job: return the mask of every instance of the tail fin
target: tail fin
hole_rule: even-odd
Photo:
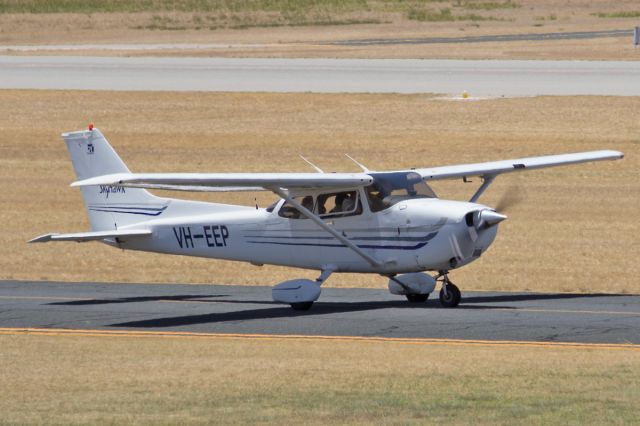
[[[142,222],[152,216],[159,216],[167,208],[167,200],[153,195],[144,189],[109,186],[92,186],[80,188],[82,193],[92,231],[98,231],[113,230],[119,227]],[[129,170],[98,129],[90,126],[89,130],[66,133],[62,134],[71,158],[76,175],[79,180],[107,174],[120,173],[128,173]]]

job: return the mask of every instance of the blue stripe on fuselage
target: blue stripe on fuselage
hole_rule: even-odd
[[[439,232],[433,232],[420,239],[420,243],[412,246],[390,245],[375,245],[357,244],[358,247],[364,249],[374,249],[397,250],[416,250],[421,248],[428,244],[428,242],[436,236]],[[272,241],[257,241],[247,241],[248,243],[257,244],[285,245],[292,246],[324,247],[343,248],[347,246],[340,244],[325,244],[308,242],[310,243],[294,242]],[[389,240],[381,236],[380,241]],[[352,240],[356,240],[358,238],[349,238]]]

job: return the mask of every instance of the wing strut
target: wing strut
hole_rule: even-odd
[[[478,199],[485,191],[488,188],[495,178],[495,175],[482,175],[483,183],[473,195],[469,201],[470,202],[475,203]]]
[[[329,233],[368,262],[370,264],[375,267],[381,267],[382,263],[365,252],[359,247],[330,226],[326,224],[323,220],[293,199],[288,193],[281,188],[278,187],[270,189],[292,205],[302,214],[311,220],[324,230]]]

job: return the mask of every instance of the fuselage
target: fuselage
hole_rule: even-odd
[[[490,209],[479,204],[430,198],[405,199],[379,211],[374,211],[366,199],[366,194],[361,187],[358,194],[359,206],[351,215],[321,215],[323,221],[347,238],[372,257],[380,261],[381,266],[373,265],[306,217],[287,217],[285,200],[281,200],[268,209],[214,204],[212,208],[200,208],[200,215],[185,209],[184,215],[171,214],[164,218],[160,215],[132,226],[152,229],[153,238],[113,242],[118,246],[126,249],[250,262],[254,264],[271,264],[320,270],[329,267],[337,272],[370,272],[390,274],[431,270],[451,270],[472,262],[485,252],[496,236],[497,226],[477,230],[464,219],[471,213]],[[166,207],[167,211],[180,206],[180,200],[171,200]]]

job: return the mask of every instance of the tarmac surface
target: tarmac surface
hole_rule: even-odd
[[[515,34],[475,36],[453,37],[441,37],[407,38],[402,39],[396,38],[372,39],[362,39],[344,40],[328,43],[332,45],[358,46],[375,45],[421,44],[465,43],[503,42],[528,41],[566,40],[573,39],[585,39],[633,36],[634,31],[630,29],[624,30],[615,30],[593,31],[541,33]]]
[[[465,90],[473,97],[485,96],[594,95],[640,96],[640,61],[548,61],[492,60],[309,59],[133,57],[42,56],[0,56],[0,89],[54,89],[175,91],[272,92],[375,93],[432,93],[460,95]]]
[[[64,283],[50,282],[0,281],[0,328],[160,331],[209,333],[379,337],[388,338],[428,338],[501,341],[640,344],[640,295],[464,292],[462,303],[455,309],[441,308],[435,292],[425,304],[410,304],[400,297],[391,295],[384,289],[324,289],[319,301],[307,312],[294,311],[287,305],[271,301],[271,287],[218,285]]]

